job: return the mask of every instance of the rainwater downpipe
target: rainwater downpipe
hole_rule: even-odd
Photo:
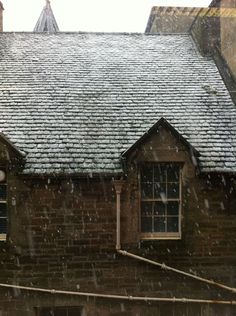
[[[155,302],[192,303],[209,304],[232,305],[236,305],[236,301],[232,300],[231,301],[215,300],[193,299],[188,298],[162,297],[138,297],[134,296],[96,293],[92,293],[68,291],[52,289],[39,288],[23,286],[18,285],[14,284],[4,284],[0,283],[0,288],[12,288],[19,289],[27,291],[36,292],[41,292],[45,293],[56,294],[91,297],[98,298],[125,300],[134,301]],[[121,180],[114,181],[114,185],[116,192],[117,201],[116,205],[117,211],[117,218],[116,241],[116,248],[118,253],[131,257],[135,259],[139,260],[158,266],[167,270],[173,271],[192,278],[205,282],[209,284],[216,285],[222,288],[230,291],[236,293],[236,289],[215,282],[210,280],[204,279],[180,270],[175,269],[165,265],[133,254],[125,251],[121,250],[120,234],[120,213],[121,209],[120,205],[120,199],[122,187],[125,181]]]
[[[124,182],[123,180],[114,180],[114,185],[116,193],[116,249],[118,252],[121,248],[120,237],[120,231],[121,233],[120,226],[120,216],[121,218],[120,212],[121,210],[120,205],[121,207],[120,198],[122,189]]]
[[[157,266],[163,269],[177,273],[191,278],[208,284],[216,286],[222,289],[227,290],[231,292],[236,293],[236,288],[231,287],[211,280],[200,277],[194,274],[188,273],[184,271],[174,268],[159,262],[147,259],[147,258],[136,255],[121,249],[120,233],[121,229],[121,205],[120,200],[122,188],[125,182],[126,181],[120,180],[114,180],[114,185],[116,193],[116,216],[117,220],[116,225],[116,249],[119,254],[141,261]]]

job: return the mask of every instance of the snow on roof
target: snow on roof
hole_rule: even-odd
[[[117,173],[122,171],[120,155],[129,148],[163,116],[200,154],[199,160],[202,171],[236,172],[236,109],[213,60],[200,55],[189,35],[158,35],[95,33],[1,33],[0,38],[0,129],[22,152],[27,152],[25,169],[25,173],[51,174],[70,173],[84,174],[89,173]]]

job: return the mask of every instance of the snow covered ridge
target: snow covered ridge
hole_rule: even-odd
[[[232,101],[216,66],[212,59],[200,56],[190,35],[159,35],[100,33],[59,33],[53,34],[37,33],[1,33],[0,38],[0,131],[22,152],[26,153],[25,173],[117,173],[122,172],[121,155],[143,136],[154,125],[163,117],[199,154],[199,164],[201,171],[236,172],[236,108]]]

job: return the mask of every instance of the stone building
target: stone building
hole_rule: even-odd
[[[190,29],[195,20],[199,13],[204,8],[192,7],[176,7],[154,6],[151,11],[145,31],[145,33],[187,33]],[[207,10],[207,8],[204,9]]]
[[[222,13],[220,16],[220,44],[219,48],[222,55],[224,59],[229,67],[231,72],[235,80],[236,76],[236,62],[235,58],[236,52],[236,37],[235,33],[236,25],[236,0],[218,0],[212,2],[212,6],[219,7]]]
[[[84,315],[123,316],[132,315],[149,316],[160,315],[229,316],[235,314],[236,240],[235,184],[236,162],[236,108],[213,59],[200,55],[196,45],[189,34],[165,35],[43,32],[39,33],[0,33],[0,40],[0,239],[0,315],[5,316],[73,316]]]
[[[213,0],[208,8],[169,7],[153,7],[150,14],[145,33],[187,33],[191,34],[202,54],[213,56],[230,93],[235,103],[236,101],[236,62],[234,57],[236,54],[236,40],[235,36],[236,18],[236,2],[233,0]]]

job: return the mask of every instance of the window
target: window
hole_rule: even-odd
[[[180,224],[181,220],[181,168],[180,164],[174,163],[147,163],[141,166],[141,238],[180,238],[181,234]]]
[[[7,186],[6,171],[2,168],[0,168],[0,241],[2,240],[6,240],[7,224]]]
[[[36,316],[81,316],[82,314],[82,308],[80,307],[46,307],[42,308],[37,308],[36,311]]]

